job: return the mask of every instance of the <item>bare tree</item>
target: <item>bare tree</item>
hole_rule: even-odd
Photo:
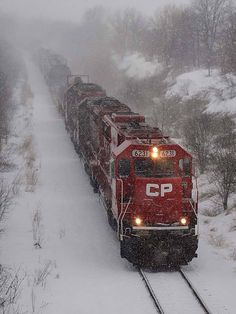
[[[181,8],[174,6],[166,6],[161,12],[157,12],[152,20],[152,40],[151,44],[155,46],[153,53],[158,55],[161,61],[165,62],[166,65],[171,65],[178,69],[182,69],[185,66],[194,66],[197,64],[198,40],[196,29],[196,15],[191,7],[185,8]]]
[[[1,28],[0,31],[0,155],[1,153],[3,144],[7,141],[10,129],[10,119],[13,107],[11,99],[13,87],[15,86],[20,70],[19,61],[16,57],[14,48],[9,45],[9,43],[1,39]]]
[[[228,201],[229,197],[232,192],[236,191],[236,137],[235,124],[232,118],[228,115],[224,115],[218,119],[217,129],[218,135],[214,138],[212,150],[210,154],[211,164],[211,173],[210,180],[215,184],[217,193],[221,200],[224,210],[228,210]]]
[[[226,14],[227,18],[226,18],[221,30],[220,43],[219,56],[219,60],[222,72],[225,73],[233,72],[236,73],[236,10],[235,6],[231,5],[229,5],[227,9]]]
[[[197,159],[199,167],[200,173],[203,173],[206,169],[208,163],[210,151],[210,145],[212,136],[212,132],[214,124],[213,114],[206,113],[202,111],[196,111],[186,119],[183,125],[183,135],[185,140],[185,144],[190,148],[195,155]]]
[[[113,37],[112,44],[113,49],[118,53],[124,54],[128,52],[136,51],[140,51],[143,49],[146,31],[148,27],[147,21],[136,9],[130,8],[123,11],[119,11],[110,19],[110,23],[112,28]]]
[[[201,40],[205,49],[205,60],[208,70],[209,77],[211,74],[211,70],[215,53],[215,45],[217,40],[217,36],[220,24],[223,23],[224,16],[225,10],[228,0],[196,0],[194,1],[196,13],[198,17],[198,21],[200,29],[201,35]]]

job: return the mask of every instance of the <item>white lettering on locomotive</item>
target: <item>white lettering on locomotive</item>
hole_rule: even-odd
[[[146,185],[146,195],[149,196],[155,197],[158,196],[164,197],[165,195],[165,193],[169,193],[172,192],[173,188],[172,184],[168,183],[162,184],[159,186],[159,184],[158,184],[150,183]]]
[[[161,158],[165,158],[165,157],[169,158],[173,157],[172,158],[176,156],[176,151],[174,150],[162,150],[164,151],[160,151],[160,156]]]
[[[132,150],[132,156],[135,157],[149,157],[149,151],[143,150]]]

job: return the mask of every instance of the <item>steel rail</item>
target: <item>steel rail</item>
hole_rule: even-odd
[[[204,302],[197,292],[195,288],[193,286],[191,282],[187,277],[181,268],[180,270],[179,268],[179,272],[184,280],[187,284],[191,290],[198,302],[199,303],[206,314],[211,314],[210,310],[209,310]]]
[[[141,277],[145,284],[146,288],[148,291],[154,303],[156,311],[160,314],[164,314],[164,312],[154,292],[149,281],[148,280],[145,274],[142,270],[141,268],[137,267],[137,269]]]

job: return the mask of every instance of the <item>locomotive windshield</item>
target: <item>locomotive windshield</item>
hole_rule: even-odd
[[[137,176],[146,177],[173,177],[174,175],[174,161],[171,159],[162,159],[154,160],[147,158],[143,159],[139,158],[134,159],[135,173]]]

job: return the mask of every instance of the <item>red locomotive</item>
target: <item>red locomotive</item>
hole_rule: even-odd
[[[85,169],[89,176],[95,192],[101,193],[107,213],[109,223],[116,232],[120,242],[121,256],[134,264],[144,266],[177,265],[187,264],[195,256],[198,244],[197,225],[197,199],[193,197],[193,183],[192,156],[179,145],[163,134],[159,128],[152,127],[145,123],[145,116],[132,112],[130,108],[116,99],[106,96],[104,90],[95,84],[84,83],[78,78],[74,84],[70,85],[65,94],[65,121],[73,142],[84,162]]]

